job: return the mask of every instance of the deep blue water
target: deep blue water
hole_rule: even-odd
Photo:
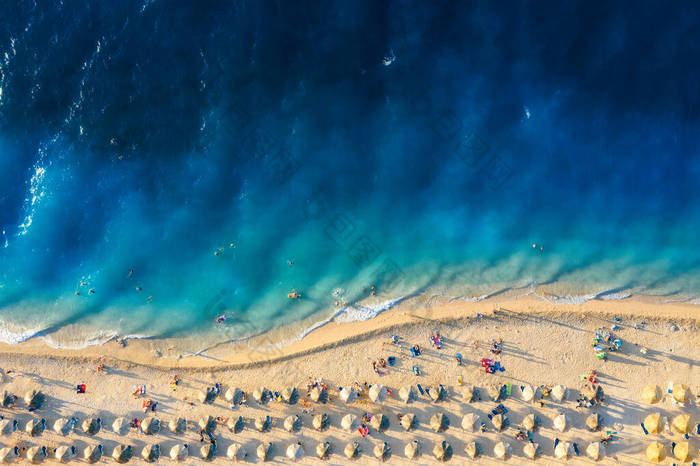
[[[214,330],[218,338],[244,334],[319,314],[319,319],[335,312],[335,300],[377,306],[398,297],[424,293],[478,298],[504,289],[542,285],[555,295],[644,294],[693,301],[700,295],[700,132],[700,11],[692,2],[519,2],[167,2],[160,0],[141,2],[21,2],[3,7],[0,23],[0,338],[10,341],[42,329],[48,335],[69,324],[84,324],[107,332],[167,336]],[[230,317],[222,327],[214,323],[220,313]],[[286,298],[294,290],[302,294],[299,300]],[[372,284],[378,295],[367,299]]]

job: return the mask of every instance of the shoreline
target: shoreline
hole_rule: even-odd
[[[392,329],[401,329],[428,322],[435,324],[453,321],[467,321],[479,314],[489,318],[499,311],[516,315],[545,317],[568,314],[602,319],[613,315],[625,318],[643,318],[651,320],[688,321],[700,322],[700,310],[696,304],[676,303],[657,304],[648,299],[635,296],[617,300],[594,299],[578,304],[555,304],[536,294],[514,298],[498,296],[475,302],[452,298],[443,303],[433,303],[431,298],[422,297],[405,300],[367,320],[344,322],[337,322],[331,317],[324,321],[302,322],[238,341],[217,343],[203,350],[189,353],[177,350],[178,338],[133,338],[124,347],[115,337],[105,343],[77,349],[55,348],[39,337],[15,344],[0,343],[0,355],[13,354],[79,360],[111,359],[138,365],[164,368],[195,369],[218,368],[235,369],[299,357],[326,349],[358,342]]]

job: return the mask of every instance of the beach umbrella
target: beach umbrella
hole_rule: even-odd
[[[489,397],[490,397],[492,401],[498,401],[501,397],[502,388],[503,386],[499,384],[495,384],[493,385],[489,385],[487,388],[487,393]]]
[[[470,441],[465,447],[465,451],[468,456],[473,459],[475,458],[478,453],[478,447],[476,442],[474,441]]]
[[[141,432],[147,435],[152,435],[158,433],[160,430],[160,421],[153,417],[149,417],[140,422],[140,426]]]
[[[316,452],[317,456],[321,459],[326,459],[328,456],[330,452],[331,446],[330,442],[326,441],[327,442],[322,442],[318,444],[316,448]]]
[[[559,442],[555,448],[554,450],[554,454],[556,458],[560,459],[564,459],[568,458],[570,444],[567,442]]]
[[[88,445],[85,449],[83,453],[83,458],[89,463],[94,463],[98,462],[102,458],[104,449],[102,445]]]
[[[63,445],[55,448],[54,455],[55,459],[62,463],[66,463],[75,456],[76,452],[76,448],[73,446],[69,446]]]
[[[429,391],[429,395],[432,401],[435,402],[439,401],[445,398],[446,393],[444,387],[441,385],[437,386],[435,386],[431,387]]]
[[[301,442],[298,442],[291,444],[287,447],[286,452],[286,456],[290,459],[296,461],[300,460],[304,454]]]
[[[580,391],[582,396],[590,400],[594,400],[599,398],[599,393],[602,392],[602,388],[599,385],[587,384],[582,387]]]
[[[287,387],[282,390],[282,394],[281,395],[283,400],[287,403],[291,404],[296,401],[298,397],[298,393],[296,388],[294,387]]]
[[[415,392],[412,386],[403,386],[399,391],[399,395],[400,399],[406,403],[409,403],[415,396]]]
[[[34,446],[27,449],[26,456],[29,461],[33,463],[38,463],[47,458],[47,450],[45,446]]]
[[[498,432],[499,431],[503,428],[504,419],[503,415],[500,413],[493,416],[492,415],[491,422]]]
[[[233,443],[228,447],[227,452],[227,457],[232,460],[237,461],[242,461],[247,455],[247,453],[241,444],[237,443]]]
[[[526,457],[530,459],[535,459],[535,458],[537,454],[537,450],[539,445],[538,443],[528,442],[523,449],[523,451]]]
[[[148,462],[155,462],[159,459],[160,455],[160,446],[157,444],[147,444],[142,450],[141,455],[144,460]]]
[[[254,390],[253,395],[254,399],[259,403],[265,403],[265,402],[267,398],[267,389],[264,387],[259,387]]]
[[[262,417],[258,417],[255,421],[255,426],[258,431],[263,432],[264,432],[270,429],[271,424],[271,420],[270,416],[260,416]]]
[[[413,428],[416,422],[416,418],[414,413],[408,413],[401,416],[400,423],[403,428],[408,431],[409,430]]]
[[[588,445],[586,449],[586,453],[589,457],[595,461],[597,461],[600,457],[601,449],[600,442],[596,441],[597,442],[592,442]]]
[[[224,393],[224,398],[227,402],[231,402],[234,400],[236,393],[236,389],[234,388],[228,388]]]
[[[211,460],[215,457],[217,452],[217,448],[216,443],[210,442],[200,447],[200,454],[203,460]]]
[[[585,422],[587,427],[592,431],[594,431],[598,430],[599,426],[599,417],[598,413],[594,413],[592,414],[591,414],[587,417]]]
[[[53,426],[53,430],[57,433],[63,436],[66,436],[70,434],[74,428],[75,422],[74,420],[70,420],[66,418],[59,418],[54,422]]]
[[[643,422],[646,428],[649,433],[659,433],[661,429],[661,415],[658,413],[653,413],[646,416]]]
[[[19,447],[15,446],[13,447],[6,447],[0,449],[0,462],[4,463],[8,463],[15,459],[19,457]]]
[[[189,454],[188,449],[188,444],[177,444],[170,449],[170,455],[169,453],[171,459],[177,461],[183,461],[187,458]]]
[[[687,397],[689,389],[687,385],[681,384],[674,384],[672,394],[673,399],[677,402],[681,404],[687,403],[688,395]]]
[[[356,424],[357,419],[358,419],[356,415],[352,414],[347,414],[342,418],[341,423],[341,427],[346,430],[351,431],[353,430]]]
[[[118,463],[127,463],[132,457],[132,449],[131,445],[124,445],[120,444],[115,447],[113,451],[112,456]]]
[[[436,413],[431,417],[430,421],[430,425],[432,429],[436,432],[441,432],[447,429],[449,425],[449,419],[442,413]]]
[[[324,413],[316,415],[313,419],[312,424],[315,429],[320,431],[326,429],[329,423],[329,418],[327,414],[325,413]]]
[[[469,386],[464,386],[462,390],[463,401],[466,402],[472,402],[474,398],[474,387],[471,385],[467,385]]]
[[[676,444],[673,448],[673,454],[679,461],[684,462],[688,460],[690,455],[690,446],[688,441],[684,441]]]
[[[38,410],[43,406],[45,399],[45,395],[41,391],[37,390],[29,390],[25,395],[24,400],[28,407],[30,411]]]
[[[567,422],[566,417],[564,413],[562,413],[554,418],[553,423],[555,429],[563,433],[566,428],[567,424]]]
[[[3,435],[9,435],[17,430],[18,424],[17,420],[7,419],[2,419],[0,422],[0,432]]]
[[[102,424],[101,418],[88,417],[84,420],[82,424],[82,428],[85,433],[89,435],[95,435],[100,431]]]
[[[391,449],[387,442],[383,442],[374,446],[373,452],[375,456],[379,459],[383,461],[387,460],[391,454]]]
[[[417,440],[413,440],[406,445],[404,451],[406,457],[410,459],[412,459],[416,457],[420,452],[420,445],[418,441]]]
[[[340,391],[340,399],[345,403],[351,403],[356,399],[358,395],[354,388],[350,387],[343,387]]]
[[[383,431],[387,429],[389,424],[389,420],[388,417],[381,413],[373,416],[370,422],[371,427],[379,431]]]
[[[204,416],[199,419],[198,424],[199,428],[203,430],[207,433],[213,433],[216,427],[216,424],[212,416]]]
[[[566,386],[562,385],[556,385],[552,388],[551,393],[551,395],[553,399],[559,402],[563,401],[564,400],[566,396],[567,390]]]
[[[214,400],[216,396],[216,392],[212,390],[208,389],[205,391],[199,390],[197,393],[197,397],[200,402],[203,403],[213,403]]]
[[[232,416],[226,421],[226,425],[231,432],[236,433],[240,433],[243,429],[245,424],[242,416]]]
[[[461,425],[464,430],[469,432],[473,432],[476,422],[479,420],[479,416],[474,413],[468,413],[463,416],[462,420]]]
[[[29,420],[25,426],[25,431],[32,436],[37,436],[41,435],[44,431],[46,426],[46,419],[38,419],[34,418]]]
[[[439,461],[446,461],[450,459],[452,455],[452,448],[450,444],[445,441],[441,441],[434,446],[433,453]]]
[[[13,394],[6,390],[3,392],[2,401],[2,407],[6,408],[10,408],[15,406],[16,405],[17,397]]]
[[[185,419],[178,417],[170,420],[168,426],[171,432],[177,434],[181,434],[185,432],[187,427],[187,423]]]
[[[375,384],[370,387],[369,392],[369,397],[373,402],[378,403],[382,403],[386,400],[388,392],[385,386],[379,384]]]
[[[530,413],[524,417],[523,421],[523,425],[527,431],[532,431],[535,429],[536,425],[536,418],[534,413]]]
[[[284,421],[284,428],[289,432],[297,431],[300,428],[301,424],[301,419],[299,415],[289,415]]]
[[[660,399],[659,393],[660,391],[658,386],[654,384],[649,384],[643,388],[641,397],[644,402],[651,404],[657,403]]]
[[[344,449],[344,453],[347,458],[351,459],[358,455],[359,453],[360,447],[358,442],[354,441],[347,444]]]
[[[686,414],[680,414],[675,416],[673,420],[671,425],[673,429],[677,432],[681,434],[685,434],[689,432],[690,428],[690,415]]]
[[[646,456],[649,461],[655,463],[659,463],[664,460],[666,456],[665,448],[662,443],[657,442],[653,442],[648,445],[646,452]]]
[[[271,452],[272,448],[272,444],[269,442],[264,442],[260,444],[259,444],[256,450],[257,457],[262,461],[266,461]]]
[[[524,401],[529,402],[533,400],[535,396],[535,389],[530,385],[526,385],[522,390],[522,397]]]
[[[509,443],[501,441],[494,446],[494,454],[497,458],[501,459],[505,459],[509,454],[510,447]]]
[[[325,391],[322,387],[316,386],[317,387],[313,387],[310,393],[310,397],[312,401],[317,402],[322,401],[320,400],[325,399]]]
[[[112,424],[112,430],[119,435],[125,435],[129,431],[130,427],[130,422],[124,417],[117,417]]]

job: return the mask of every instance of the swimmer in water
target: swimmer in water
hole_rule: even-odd
[[[81,281],[80,286],[86,286],[89,284],[86,282],[82,282]]]
[[[287,262],[290,267],[293,266],[293,262],[292,260],[288,260]]]
[[[130,269],[128,276],[128,278],[131,278],[132,277],[134,273],[134,269]]]
[[[134,288],[138,291],[140,291],[143,289],[139,286],[137,286]]]
[[[95,289],[90,289],[89,292],[89,294],[94,294],[96,292]]]
[[[227,319],[226,315],[222,315],[217,318],[217,323],[221,324],[222,323]]]
[[[149,296],[147,299],[148,302],[151,302],[153,298],[152,296]]]
[[[75,293],[74,293],[76,296],[80,296],[80,292],[79,291],[75,291]]]

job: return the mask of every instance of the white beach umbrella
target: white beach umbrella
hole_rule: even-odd
[[[313,387],[310,393],[310,397],[312,401],[317,402],[318,402],[324,398],[325,398],[325,391],[322,387],[316,386],[317,387]]]
[[[53,430],[60,435],[65,436],[69,435],[73,431],[76,421],[73,417],[73,419],[63,418],[59,418],[54,422],[53,426]]]
[[[406,445],[404,451],[406,457],[410,459],[413,459],[419,454],[420,450],[420,445],[418,441],[417,440],[413,440]]]
[[[233,443],[228,447],[227,452],[227,457],[232,460],[237,461],[242,461],[247,455],[247,453],[241,444],[237,443]]]
[[[568,442],[559,442],[555,448],[554,453],[555,457],[559,459],[564,459],[568,458],[570,445]]]
[[[350,403],[354,402],[357,398],[358,397],[357,393],[353,387],[343,387],[340,392],[340,399],[345,403]]]
[[[301,442],[298,442],[291,444],[287,447],[286,452],[286,456],[290,459],[296,461],[300,460],[304,454]]]
[[[474,459],[478,453],[478,449],[477,445],[475,441],[469,441],[465,447],[465,451],[467,455],[468,456],[472,459]]]
[[[510,447],[509,443],[501,441],[494,446],[494,454],[497,458],[502,459],[506,459],[510,452]]]
[[[529,442],[524,446],[523,451],[526,457],[530,459],[535,459],[535,458],[537,454],[537,450],[539,445],[538,443]]]
[[[432,401],[436,402],[439,401],[443,400],[446,396],[446,392],[443,386],[441,385],[437,385],[429,388],[429,395]]]
[[[317,414],[313,419],[312,424],[315,429],[320,431],[325,429],[328,425],[329,421],[329,416],[325,413],[321,413],[323,414]]]
[[[374,446],[373,452],[376,457],[381,460],[387,460],[391,453],[391,449],[387,442],[383,442],[378,444]]]
[[[287,403],[291,403],[298,397],[297,390],[295,387],[287,387],[285,388],[284,388],[281,395],[282,395],[282,399]]]
[[[300,428],[301,424],[301,418],[300,416],[295,414],[296,415],[291,415],[287,417],[284,421],[284,427],[288,432],[292,432],[297,430]]]
[[[157,444],[147,444],[142,450],[141,456],[145,461],[150,462],[155,462],[159,460],[160,454],[160,446]]]
[[[523,421],[523,425],[527,431],[532,431],[535,429],[536,425],[536,418],[534,414],[535,413],[529,413],[524,417]]]
[[[370,422],[371,427],[379,431],[386,430],[388,428],[389,420],[384,414],[380,413],[373,416]]]
[[[25,394],[24,400],[30,410],[33,411],[39,409],[43,406],[45,399],[45,395],[39,390],[34,389],[29,391]]]
[[[356,415],[352,414],[347,414],[342,418],[341,423],[341,427],[346,430],[351,431],[353,430],[356,425],[358,417]]]
[[[38,463],[42,461],[48,457],[47,449],[43,446],[33,446],[28,449],[26,453],[26,459],[32,463]]]
[[[98,462],[102,458],[104,449],[102,445],[88,445],[83,452],[83,458],[89,463],[94,463]]]
[[[100,418],[89,417],[84,420],[82,424],[82,428],[85,433],[89,435],[93,435],[97,434],[100,430],[102,426],[102,422]]]
[[[3,435],[9,435],[17,430],[18,424],[17,420],[9,419],[2,419],[0,422],[0,433]]]
[[[559,402],[563,401],[566,397],[567,389],[567,387],[563,385],[556,385],[552,388],[551,393],[551,395],[553,399]]]
[[[450,444],[446,441],[441,441],[436,444],[433,450],[433,453],[438,460],[443,462],[449,460],[452,455],[452,448]]]
[[[242,416],[232,416],[226,421],[226,425],[232,433],[240,433],[243,429],[245,424]]]
[[[685,434],[689,433],[690,429],[690,421],[691,419],[689,414],[680,414],[675,416],[672,421],[671,426],[673,430],[681,434]]]
[[[487,393],[492,401],[498,401],[501,397],[502,388],[503,386],[499,384],[492,384],[487,387]]]
[[[403,386],[399,391],[399,396],[401,400],[407,403],[409,403],[415,396],[415,392],[413,388],[413,386]]]
[[[448,428],[449,424],[449,420],[444,413],[435,413],[430,420],[430,425],[434,432],[440,432],[444,431]]]
[[[188,444],[177,444],[170,449],[170,456],[172,460],[179,461],[183,461],[188,457],[189,453],[188,448]]]
[[[181,434],[185,432],[187,427],[187,423],[185,419],[179,417],[169,420],[169,428],[171,432],[177,434]]]
[[[256,450],[257,457],[262,461],[266,461],[268,457],[270,454],[272,448],[272,444],[269,442],[264,442],[260,444],[259,444]]]
[[[474,386],[470,385],[469,385],[462,387],[462,393],[463,401],[466,402],[472,402],[474,398]]]
[[[522,390],[522,397],[524,401],[529,402],[533,400],[535,396],[535,389],[530,385],[526,385]]]
[[[25,431],[32,436],[37,436],[41,435],[44,431],[46,426],[46,419],[42,418],[43,419],[32,418],[26,423],[25,427]]]
[[[553,422],[554,428],[560,432],[564,432],[566,428],[567,424],[566,415],[563,413],[554,418]]]
[[[586,454],[592,459],[596,461],[600,458],[601,448],[600,443],[601,442],[597,441],[596,442],[592,442],[587,446],[586,450]]]
[[[269,430],[271,425],[271,420],[270,416],[260,416],[262,417],[258,417],[255,421],[255,426],[258,431],[263,432]]]
[[[12,447],[0,448],[0,462],[4,463],[8,463],[19,457],[19,448],[16,446]]]
[[[479,420],[479,416],[474,413],[468,413],[463,416],[462,420],[461,425],[464,430],[468,432],[473,432],[475,427],[476,422]]]
[[[673,383],[672,396],[675,401],[681,404],[685,404],[688,399],[688,392],[689,388],[687,385],[679,383]]]
[[[264,387],[259,387],[254,390],[253,395],[254,399],[259,403],[263,403],[266,401],[267,397],[267,389]]]
[[[403,428],[408,431],[414,427],[416,422],[416,417],[414,413],[406,413],[401,416],[400,423]]]
[[[591,413],[586,419],[585,423],[589,430],[593,431],[597,431],[599,427],[599,417],[598,413]]]
[[[378,403],[383,403],[386,399],[388,394],[387,389],[383,385],[377,384],[373,384],[369,390],[369,397],[373,402]]]
[[[350,459],[354,458],[358,455],[360,450],[360,446],[358,442],[354,441],[352,441],[345,446],[344,451],[345,456]]]
[[[500,413],[493,416],[492,415],[491,422],[498,432],[502,429],[504,423],[504,419],[503,415]]]
[[[330,442],[326,441],[325,442],[321,442],[317,445],[316,449],[316,453],[319,458],[321,459],[325,459],[327,458],[329,454],[331,449],[331,445]]]
[[[203,430],[208,433],[213,433],[216,427],[216,424],[212,416],[204,416],[199,419],[198,424],[199,428]]]
[[[120,444],[115,447],[113,451],[112,456],[118,463],[125,463],[129,462],[133,454],[131,445],[124,445]]]
[[[140,428],[141,432],[147,435],[152,435],[158,433],[160,430],[160,421],[153,417],[149,417],[140,422]]]
[[[62,463],[66,463],[75,456],[76,452],[76,448],[73,446],[69,446],[63,445],[56,448],[54,454],[55,459]]]
[[[659,394],[660,390],[658,386],[654,384],[649,384],[644,387],[642,393],[641,397],[644,402],[651,404],[657,403],[660,399]]]
[[[200,447],[200,454],[202,458],[207,461],[211,460],[215,457],[217,452],[217,448],[216,443],[210,443],[206,443]]]

